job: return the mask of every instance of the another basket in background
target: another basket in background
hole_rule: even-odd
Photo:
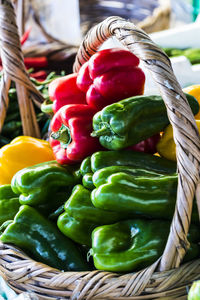
[[[149,1],[141,0],[80,0],[80,7],[81,25],[83,33],[87,33],[89,29],[102,21],[106,18],[112,15],[116,15],[129,20],[148,33],[164,30],[169,28],[171,7],[170,9],[170,0],[153,0]]]
[[[200,277],[200,259],[180,265],[185,253],[189,246],[187,239],[191,216],[194,195],[196,192],[196,198],[198,205],[200,200],[199,188],[200,152],[200,139],[192,113],[185,97],[173,73],[170,61],[164,52],[149,38],[147,34],[133,24],[119,17],[110,17],[92,29],[85,38],[78,52],[74,66],[74,71],[78,71],[80,67],[98,48],[107,38],[114,36],[125,46],[142,60],[146,68],[148,68],[159,88],[167,108],[168,115],[174,131],[174,137],[177,147],[177,160],[179,179],[176,207],[167,244],[162,256],[151,266],[138,272],[124,275],[96,270],[91,272],[62,272],[35,261],[31,259],[20,250],[6,244],[0,244],[0,268],[1,274],[15,291],[19,293],[23,291],[32,291],[41,299],[100,299],[138,300],[143,299],[187,299],[187,288],[192,282]],[[28,75],[24,68],[20,47],[19,39],[16,28],[11,0],[0,0],[0,15],[1,19],[0,34],[1,53],[4,71],[4,75],[1,88],[1,105],[7,106],[7,94],[10,80],[15,81],[21,94],[27,102],[19,102],[22,107],[33,100],[37,102],[41,100],[40,96],[29,82]]]
[[[152,0],[154,1],[136,0],[79,0],[80,12],[80,25],[83,36],[87,33],[89,29],[106,18],[112,15],[116,15],[128,19],[146,32],[149,33],[162,30],[169,28],[170,16],[171,9],[170,6],[170,0]],[[72,71],[73,60],[78,47],[61,42],[56,36],[53,36],[46,31],[43,25],[38,12],[37,5],[34,5],[34,1],[28,0],[18,0],[18,16],[21,16],[21,21],[17,23],[21,25],[21,32],[24,31],[26,22],[30,16],[34,19],[35,23],[41,30],[41,34],[43,34],[46,39],[46,43],[40,43],[27,47],[23,47],[23,52],[25,56],[33,56],[46,55],[48,58],[50,63],[50,67],[56,69],[64,68],[68,72]]]

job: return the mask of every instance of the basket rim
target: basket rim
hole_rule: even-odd
[[[187,289],[194,280],[200,279],[200,259],[185,263],[178,268],[165,271],[155,271],[149,274],[148,268],[140,271],[141,277],[148,281],[142,293],[141,292],[141,286],[137,287],[141,278],[137,279],[139,272],[124,274],[111,273],[98,270],[79,272],[63,272],[36,261],[30,258],[21,250],[13,245],[0,242],[0,274],[7,282],[10,287],[18,293],[21,293],[25,291],[32,292],[41,299],[59,299],[55,297],[63,297],[60,299],[120,299],[120,300],[133,299],[156,299],[162,297],[170,297],[170,299],[177,299],[177,297],[187,294]],[[117,291],[114,295],[112,288],[114,285]],[[155,269],[158,262],[156,262],[153,269]],[[117,297],[117,293],[120,294],[119,298]],[[110,288],[111,295],[108,294]]]

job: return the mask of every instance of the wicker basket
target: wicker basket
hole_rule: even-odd
[[[153,0],[149,1],[143,0],[114,0],[116,1],[108,0],[80,0],[80,9],[81,25],[83,34],[88,32],[89,29],[111,15],[116,15],[128,19],[146,32],[148,33],[163,30],[169,28],[171,7],[170,9],[170,0]]]
[[[166,105],[169,118],[174,130],[174,137],[177,147],[177,160],[179,179],[176,207],[167,244],[162,257],[149,267],[138,272],[123,275],[96,270],[91,272],[62,272],[32,260],[20,250],[8,244],[0,244],[0,270],[1,274],[16,292],[29,291],[33,292],[41,299],[117,299],[121,300],[130,299],[134,300],[145,299],[186,299],[187,289],[194,280],[200,278],[200,259],[179,266],[189,246],[187,235],[190,223],[193,199],[196,191],[196,199],[198,205],[200,200],[200,186],[199,182],[200,160],[200,139],[194,118],[186,99],[173,73],[169,59],[152,41],[144,32],[122,18],[116,17],[110,17],[92,29],[87,35],[83,42],[77,55],[74,67],[75,72],[91,56],[106,39],[113,35],[132,52],[139,57],[150,71],[159,88]],[[40,95],[36,94],[35,88],[31,85],[23,64],[21,58],[20,46],[12,6],[10,0],[0,0],[0,19],[5,26],[0,25],[0,36],[1,56],[4,68],[4,75],[1,90],[1,112],[5,110],[8,102],[7,92],[11,79],[16,82],[19,94],[23,96],[24,102],[19,101],[23,112],[25,106],[33,102],[24,95],[29,95],[37,103],[41,101]],[[5,116],[1,113],[1,119]]]

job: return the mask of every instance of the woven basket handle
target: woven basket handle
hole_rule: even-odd
[[[200,140],[198,130],[191,110],[179,84],[174,76],[170,61],[164,52],[157,46],[153,42],[146,33],[129,22],[119,17],[110,17],[90,30],[83,41],[77,55],[74,65],[74,71],[77,72],[84,63],[97,51],[99,46],[106,40],[114,35],[122,44],[143,61],[145,67],[151,72],[152,76],[157,84],[166,106],[169,119],[172,125],[176,147],[178,175],[179,175],[177,197],[176,207],[166,247],[162,256],[159,268],[160,271],[168,270],[175,267],[178,267],[185,254],[189,246],[187,239],[187,235],[189,228],[191,217],[192,207],[194,194],[199,180],[200,152]]]
[[[6,112],[9,104],[8,92],[10,87],[11,81],[15,81],[21,117],[23,130],[23,134],[26,135],[36,137],[40,137],[39,127],[37,123],[36,117],[32,101],[31,102],[30,96],[35,103],[39,106],[44,100],[42,96],[35,87],[30,80],[27,72],[25,68],[18,31],[16,23],[16,17],[14,9],[11,0],[0,0],[0,52],[2,63],[3,69],[3,73],[1,81],[0,92],[0,132],[1,132],[4,122],[6,116]]]

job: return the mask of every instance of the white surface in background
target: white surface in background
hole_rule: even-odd
[[[150,36],[154,42],[162,47],[169,47],[182,48],[193,47],[200,48],[200,22],[196,22],[191,24],[183,26],[180,28],[167,30],[151,34]],[[187,58],[183,56],[175,57],[171,59],[173,69],[176,77],[182,88],[194,84],[200,84],[200,65],[196,65],[192,66]],[[160,94],[149,71],[144,68],[141,62],[141,66],[144,71],[146,76],[145,89],[145,94]],[[107,40],[102,46],[101,49],[116,47],[123,47],[119,41],[114,38]]]
[[[79,1],[77,0],[71,0],[73,1],[65,0],[51,0],[51,18],[48,18],[48,22],[49,30],[52,34],[61,40],[67,43],[78,45],[80,45],[79,44],[81,40],[80,23],[79,6]]]
[[[153,41],[163,47],[187,48],[190,47],[196,48],[200,48],[200,24],[197,20],[197,22],[187,25],[181,27],[177,29],[172,29],[160,32],[154,33],[150,35]],[[200,65],[192,65],[187,58],[183,56],[176,57],[172,58],[171,57],[172,67],[175,75],[182,88],[194,84],[200,84]],[[153,81],[150,73],[144,69],[146,77],[145,92],[146,94],[159,93],[158,90]]]
[[[81,41],[80,22],[79,5],[79,1],[77,0],[71,0],[73,1],[65,0],[51,0],[51,18],[48,18],[48,22],[49,30],[52,34],[61,40],[67,43],[78,45],[79,45],[80,41]]]
[[[153,40],[154,41],[160,45],[164,47],[186,48],[189,47],[199,47],[200,49],[200,24],[199,22],[195,22],[187,25],[185,25],[176,29],[171,29],[159,32],[153,33],[150,35]]]
[[[34,0],[32,4],[37,13],[42,24],[47,32],[54,37],[64,42],[75,45],[79,45],[82,39],[81,35],[80,24],[79,0],[41,0]],[[34,23],[30,16],[29,20],[29,24],[32,28],[30,35],[32,40],[37,42],[44,39],[41,34],[40,30]]]

